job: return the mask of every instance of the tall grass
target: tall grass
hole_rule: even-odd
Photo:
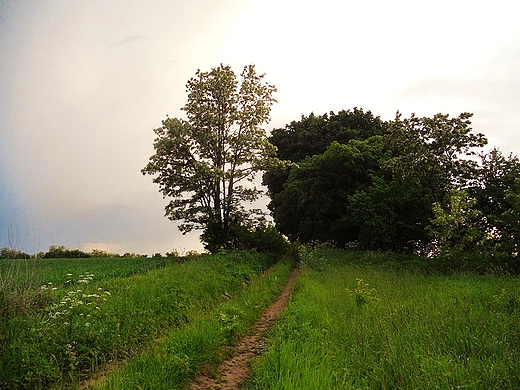
[[[21,314],[27,315],[32,311],[41,307],[49,302],[49,294],[45,294],[40,287],[47,283],[52,283],[53,288],[68,287],[64,285],[70,283],[71,275],[77,278],[82,274],[91,273],[96,276],[96,282],[116,277],[122,277],[140,273],[178,263],[185,260],[184,258],[153,258],[149,259],[137,258],[107,258],[67,259],[25,259],[21,258],[9,259],[0,259],[0,321],[5,321],[7,318]],[[5,323],[3,322],[1,329],[5,329]]]
[[[152,348],[129,362],[125,367],[115,372],[104,381],[100,381],[94,388],[117,390],[136,388],[151,389],[183,389],[204,365],[211,363],[218,363],[219,350],[233,342],[247,331],[247,327],[257,319],[262,310],[278,296],[283,288],[293,265],[291,261],[283,261],[276,264],[267,274],[253,279],[248,289],[243,290],[236,298],[220,305],[208,313],[202,313],[191,321],[190,325],[171,332],[159,343]]]
[[[6,259],[0,261],[0,326],[5,327],[4,321],[7,317],[17,313],[27,314],[31,308],[40,304],[42,298],[38,288],[41,284],[41,276],[34,266],[34,260],[22,259]]]
[[[256,365],[254,374],[248,385],[248,389],[443,389],[456,388],[479,389],[520,389],[520,282],[517,277],[493,274],[453,273],[446,275],[426,275],[413,261],[413,270],[408,272],[402,263],[393,266],[384,259],[385,255],[352,253],[333,251],[305,253],[303,268],[290,303],[269,341],[269,347]],[[367,256],[371,257],[371,265],[362,265],[360,255],[366,263]]]
[[[61,275],[53,281],[46,278],[43,284],[31,287],[32,293],[41,295],[41,302],[26,313],[14,311],[3,313],[0,337],[0,388],[27,388],[36,389],[54,386],[63,387],[87,377],[97,370],[114,361],[133,357],[172,329],[192,322],[199,312],[210,310],[218,304],[235,296],[259,273],[268,267],[273,261],[266,256],[249,252],[240,252],[227,255],[208,256],[195,260],[154,269],[139,273],[124,267],[122,271],[102,271],[106,274],[99,277],[93,272],[77,273],[77,269],[66,270],[67,260],[60,260]],[[105,276],[111,273],[129,275],[113,277]],[[110,262],[106,262],[105,267],[110,268]]]

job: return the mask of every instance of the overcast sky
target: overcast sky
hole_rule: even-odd
[[[207,71],[223,62],[239,73],[246,64],[254,64],[278,90],[268,131],[312,113],[318,114],[356,107],[371,111],[385,120],[394,119],[397,109],[405,115],[431,116],[439,112],[456,116],[465,111],[474,113],[473,130],[485,133],[491,144],[506,153],[520,154],[520,3],[515,0],[487,2],[448,0],[427,1],[355,0],[286,1],[282,0],[99,0],[0,1],[0,246],[13,245],[29,253],[47,250],[52,243],[86,251],[96,248],[120,253],[129,252],[148,253],[202,249],[197,233],[183,237],[164,215],[165,202],[150,178],[139,173],[153,153],[154,130],[167,115],[180,118],[186,99],[185,83],[199,69]]]

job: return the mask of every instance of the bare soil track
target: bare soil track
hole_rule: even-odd
[[[220,364],[215,378],[207,374],[202,374],[191,383],[190,390],[230,390],[239,389],[240,384],[247,378],[250,372],[250,366],[251,362],[261,351],[261,337],[272,327],[283,311],[288,301],[289,296],[297,279],[298,271],[296,267],[291,273],[287,283],[283,291],[276,301],[265,310],[257,322],[253,325],[251,334],[247,335],[236,344],[233,348],[233,353],[231,357]]]

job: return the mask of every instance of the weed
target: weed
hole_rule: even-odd
[[[0,261],[0,320],[5,321],[11,316],[20,314],[27,316],[33,309],[41,307],[46,303],[46,295],[37,289],[41,282],[41,276],[38,271],[38,267],[35,265],[34,260],[22,259],[4,259]]]
[[[365,283],[363,279],[356,279],[356,286],[353,290],[346,288],[347,293],[351,296],[354,297],[357,308],[361,308],[370,302],[376,302],[380,300],[376,296],[377,292],[375,288],[369,288],[369,284]]]
[[[84,275],[80,275],[77,283],[80,288],[69,291],[57,302],[46,309],[46,314],[42,320],[42,324],[47,325],[62,326],[64,325],[69,327],[69,335],[71,334],[73,325],[78,319],[82,320],[82,325],[86,327],[90,327],[90,317],[94,311],[101,311],[100,305],[112,294],[99,286],[95,291],[89,292],[86,286],[94,279],[94,275],[88,272]],[[40,287],[42,291],[56,291],[58,287],[53,287],[52,281]],[[67,274],[67,276],[72,276],[72,274]],[[71,282],[70,278],[67,282]]]
[[[316,271],[321,272],[323,271],[330,265],[325,256],[323,256],[319,250],[311,249],[313,248],[301,245],[299,253],[300,263],[300,267],[304,268],[308,267]],[[321,244],[316,246],[321,249],[325,249],[329,247],[328,246]]]
[[[221,331],[224,333],[226,340],[230,341],[234,341],[235,338],[240,325],[240,314],[244,315],[235,307],[231,306],[220,312],[217,315],[219,319]]]

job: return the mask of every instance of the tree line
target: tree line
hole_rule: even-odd
[[[6,246],[0,249],[0,259],[32,259],[55,258],[117,258],[121,257],[138,258],[147,258],[148,254],[140,254],[127,252],[121,255],[98,249],[92,249],[89,253],[78,249],[69,249],[62,245],[50,245],[47,252],[42,251],[34,254],[30,254],[23,252],[23,251],[12,246],[10,247]],[[156,253],[151,257],[162,257],[161,253]],[[165,257],[173,256],[177,256],[177,254],[171,254],[167,252]]]
[[[238,248],[277,252],[292,250],[289,242],[306,244],[327,242],[337,246],[418,254],[432,256],[449,256],[461,253],[502,254],[517,256],[520,243],[520,160],[511,154],[506,157],[498,148],[486,149],[487,140],[484,134],[472,132],[470,112],[454,117],[444,114],[421,118],[413,115],[406,119],[398,112],[393,120],[385,121],[371,112],[356,108],[322,115],[311,114],[267,134],[263,126],[269,123],[276,87],[264,81],[265,75],[257,73],[254,65],[247,65],[238,76],[229,66],[221,65],[206,72],[198,70],[185,86],[189,98],[183,109],[186,119],[166,117],[155,131],[154,152],[141,172],[152,176],[164,198],[168,198],[164,215],[173,221],[180,221],[179,229],[184,233],[202,229],[201,241],[209,252]],[[91,254],[52,245],[47,253],[38,253],[37,257],[105,257],[116,255],[97,251]],[[266,212],[252,205],[264,194],[257,183],[260,174],[271,202],[267,205],[273,221],[269,223]],[[0,258],[28,258],[26,253],[6,247],[1,249]]]
[[[332,242],[339,247],[354,246],[366,249],[437,255],[450,255],[462,252],[499,253],[517,255],[520,235],[520,162],[515,155],[504,156],[498,148],[485,151],[487,140],[483,134],[471,131],[471,113],[462,113],[457,118],[442,114],[420,118],[413,115],[406,119],[398,112],[394,120],[384,121],[370,112],[356,108],[319,116],[311,114],[267,134],[262,126],[268,123],[276,88],[264,81],[264,75],[257,74],[254,65],[246,66],[238,77],[229,66],[220,65],[208,72],[199,71],[187,84],[188,101],[184,107],[187,119],[166,118],[155,132],[154,153],[141,173],[152,175],[164,197],[169,199],[164,214],[173,221],[181,221],[180,229],[184,234],[195,229],[202,229],[201,241],[210,252],[231,248],[286,249],[284,237],[299,243]],[[264,212],[251,206],[263,193],[255,183],[259,173],[263,173],[263,180],[270,198],[269,208],[275,225],[268,223]]]
[[[358,108],[317,116],[313,114],[273,131],[269,139],[277,148],[277,157],[289,162],[284,166],[269,170],[264,175],[264,182],[268,187],[271,200],[269,206],[278,229],[292,240],[308,243],[315,241],[331,241],[340,246],[354,244],[365,249],[448,255],[463,252],[507,253],[513,255],[518,252],[520,220],[520,162],[515,155],[504,156],[499,149],[483,150],[488,141],[483,134],[473,132],[470,126],[472,114],[463,113],[453,118],[448,115],[438,114],[432,117],[416,117],[404,118],[398,112],[394,120],[384,121],[370,112]]]

